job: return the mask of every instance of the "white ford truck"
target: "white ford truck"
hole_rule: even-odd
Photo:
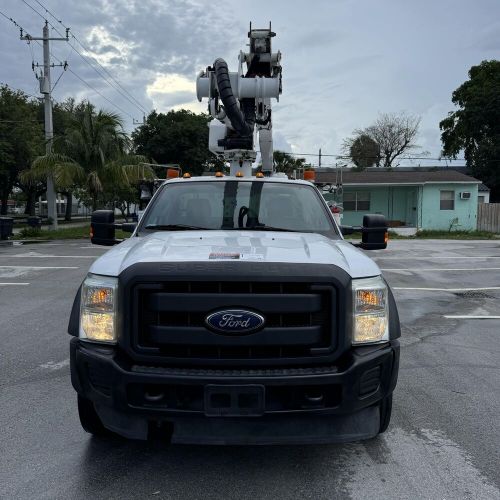
[[[71,379],[78,396],[79,414],[83,428],[94,435],[111,431],[135,440],[160,435],[173,442],[226,444],[343,442],[374,437],[388,427],[398,371],[400,325],[394,298],[377,265],[343,236],[319,190],[311,182],[270,177],[219,176],[167,180],[157,191],[137,226],[122,225],[133,234],[94,262],[75,299],[69,326],[71,341]],[[387,228],[382,215],[365,215],[360,246],[367,250],[386,247]],[[92,218],[92,241],[96,244],[115,245],[113,211],[96,211]]]
[[[355,228],[339,227],[318,188],[311,182],[277,177],[273,163],[271,100],[281,95],[281,54],[272,52],[271,41],[275,34],[269,29],[249,29],[249,53],[240,52],[238,72],[230,72],[225,61],[218,59],[197,77],[197,97],[209,99],[209,150],[229,164],[230,176],[192,177],[188,174],[161,184],[137,225],[121,225],[133,235],[95,261],[77,294],[70,319],[72,383],[78,394],[78,407],[82,427],[93,435],[111,431],[126,437],[140,439],[158,435],[177,443],[294,443],[339,442],[373,437],[388,428],[398,371],[400,325],[394,299],[376,264],[341,236]],[[387,228],[383,215],[366,215],[363,220],[361,249],[369,250],[386,248]],[[107,245],[118,243],[115,239],[114,212],[103,210],[92,214],[92,243]],[[254,175],[251,168],[258,155],[253,140],[258,133],[261,171]]]

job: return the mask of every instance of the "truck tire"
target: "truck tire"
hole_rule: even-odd
[[[85,431],[93,435],[98,436],[105,436],[112,434],[103,425],[94,407],[93,403],[89,400],[79,395],[78,396],[78,411],[81,425]]]
[[[384,433],[387,429],[389,425],[391,417],[392,409],[392,398],[393,398],[392,394],[382,400],[380,404],[380,425],[379,434]]]

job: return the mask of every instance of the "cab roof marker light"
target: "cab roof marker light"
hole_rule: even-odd
[[[184,173],[183,175],[183,179],[187,179],[191,178],[191,174],[189,173]]]
[[[244,177],[244,175],[242,171],[238,171],[236,174],[236,177],[239,178]]]
[[[215,177],[220,178],[224,177],[224,176],[223,172],[218,171],[215,173]]]

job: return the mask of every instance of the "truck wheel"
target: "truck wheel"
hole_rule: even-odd
[[[379,434],[384,433],[387,429],[389,425],[391,417],[392,409],[392,394],[382,400],[380,404],[380,425]]]
[[[79,395],[78,396],[78,411],[81,425],[85,431],[93,435],[98,436],[103,436],[111,434],[103,425],[94,407],[93,403],[89,400]]]

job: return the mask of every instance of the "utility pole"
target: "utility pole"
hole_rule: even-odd
[[[143,118],[142,121],[141,121],[134,119],[133,120],[133,125],[145,125],[146,123],[146,118],[145,114],[143,114]]]
[[[45,129],[46,155],[50,155],[52,151],[53,135],[52,104],[51,91],[52,91],[50,73],[50,68],[56,66],[50,62],[50,50],[49,41],[69,41],[69,28],[66,29],[66,38],[50,38],[48,23],[46,20],[41,38],[35,38],[28,34],[24,36],[21,28],[21,40],[43,40],[43,55],[44,59],[43,66],[43,75],[39,78],[40,86],[40,91],[44,99],[44,113]],[[56,194],[53,175],[47,175],[47,190],[46,194],[47,200],[48,217],[52,220],[51,230],[57,230],[57,218]]]
[[[321,148],[319,150],[319,168],[321,168],[321,161],[322,157]]]

